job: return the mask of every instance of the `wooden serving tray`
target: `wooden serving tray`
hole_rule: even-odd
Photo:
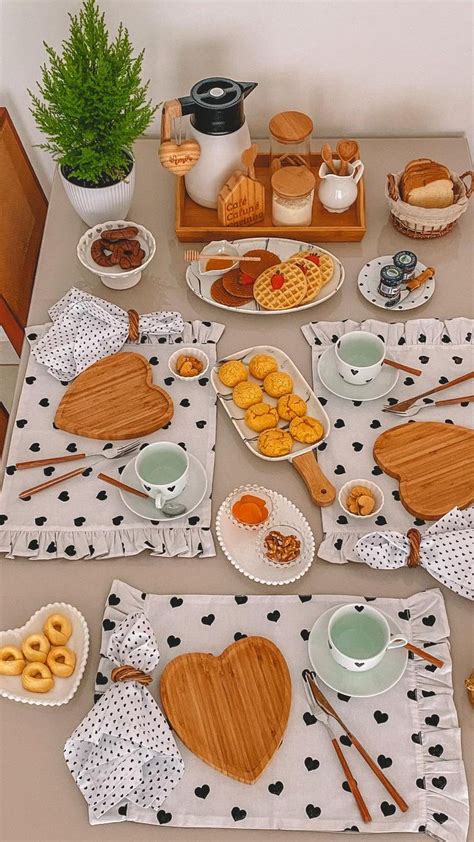
[[[291,681],[286,661],[278,648],[267,638],[252,636],[233,643],[218,657],[204,653],[188,653],[177,657],[166,666],[160,679],[160,691],[163,708],[172,728],[189,750],[215,769],[241,782],[250,784],[257,780],[279,746],[285,732],[291,705]]]
[[[177,238],[183,242],[209,242],[213,240],[224,239],[229,240],[250,237],[278,237],[301,240],[308,242],[356,242],[362,239],[366,231],[364,178],[359,181],[357,201],[346,211],[340,214],[327,212],[321,204],[318,197],[319,178],[318,173],[322,160],[319,154],[311,154],[312,170],[316,179],[312,221],[311,226],[272,226],[271,175],[268,154],[259,154],[256,160],[256,178],[265,185],[265,216],[262,222],[247,226],[222,226],[217,219],[217,210],[202,207],[190,199],[186,192],[184,177],[178,179],[175,222]]]

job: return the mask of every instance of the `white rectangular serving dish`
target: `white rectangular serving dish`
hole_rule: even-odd
[[[311,451],[327,438],[330,430],[329,418],[315,394],[296,366],[284,351],[273,346],[261,345],[242,350],[218,360],[211,372],[211,382],[216,394],[244,443],[259,458],[272,462],[291,460],[296,456]],[[249,429],[244,420],[245,411],[236,406],[232,399],[232,389],[221,383],[218,374],[219,367],[225,362],[231,360],[239,360],[247,365],[254,354],[267,354],[275,357],[280,370],[285,372],[292,377],[294,385],[294,392],[305,400],[307,404],[307,414],[320,421],[324,429],[324,436],[315,444],[308,445],[294,441],[293,449],[288,455],[277,457],[268,457],[259,452],[257,446],[258,434]],[[263,399],[275,407],[277,400],[265,394]],[[289,423],[281,420],[277,426],[282,429],[288,429]],[[249,382],[262,383],[249,375]]]

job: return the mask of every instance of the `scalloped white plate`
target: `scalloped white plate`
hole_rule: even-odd
[[[89,649],[89,632],[87,624],[82,614],[72,605],[60,602],[55,602],[41,608],[21,627],[0,632],[0,647],[11,645],[21,648],[22,641],[31,634],[42,632],[44,622],[50,614],[61,613],[68,617],[72,626],[72,634],[67,644],[76,654],[76,667],[74,673],[68,678],[61,678],[54,676],[55,683],[51,691],[45,694],[33,693],[24,689],[21,680],[21,675],[16,676],[0,675],[0,696],[16,701],[29,704],[45,706],[59,706],[67,703],[73,698],[81,682],[87,661]]]
[[[276,586],[289,584],[299,579],[310,569],[315,553],[315,543],[313,534],[306,519],[293,503],[283,496],[258,485],[242,486],[242,493],[263,493],[271,497],[273,504],[271,523],[267,525],[282,523],[295,527],[302,533],[304,540],[304,550],[298,563],[286,569],[273,567],[267,564],[259,556],[257,548],[261,530],[249,531],[236,525],[228,514],[228,501],[239,489],[235,489],[222,503],[216,516],[216,534],[220,545],[226,557],[239,572],[253,581],[266,585]]]

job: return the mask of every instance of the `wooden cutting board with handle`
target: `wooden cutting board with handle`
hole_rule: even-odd
[[[145,436],[159,429],[169,422],[173,415],[173,401],[165,390],[153,384],[152,367],[144,357],[134,352],[121,352],[102,359],[88,367],[68,387],[57,409],[54,421],[57,428],[77,435],[100,440],[123,440]]]
[[[385,473],[399,479],[401,502],[410,513],[425,520],[436,520],[455,507],[464,508],[474,503],[474,430],[456,425],[436,422],[413,422],[401,425],[384,432],[376,439],[373,450],[375,460]]]
[[[161,700],[165,714],[177,735],[192,753],[217,770],[244,783],[255,783],[280,744],[286,728],[291,704],[291,681],[286,661],[278,648],[268,639],[256,635],[234,642],[218,656],[202,653],[191,653],[178,656],[165,667],[160,680]]]

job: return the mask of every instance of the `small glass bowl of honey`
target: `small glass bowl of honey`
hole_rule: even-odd
[[[232,244],[225,240],[220,241],[215,241],[208,244],[201,250],[201,255],[205,255],[199,261],[199,274],[204,277],[211,279],[215,279],[239,266],[239,261],[234,259],[240,257],[238,249]],[[206,254],[215,255],[229,256],[229,260],[211,257],[206,258]]]

